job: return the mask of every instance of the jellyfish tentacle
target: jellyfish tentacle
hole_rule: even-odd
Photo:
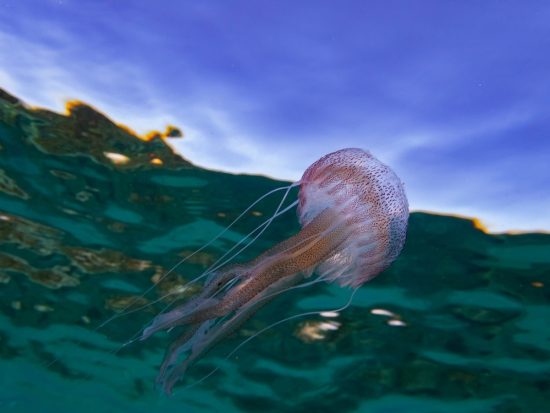
[[[303,312],[303,313],[293,315],[277,321],[263,328],[247,338],[236,346],[233,350],[223,358],[227,360],[247,343],[267,331],[279,325],[292,320],[304,317],[318,314],[324,311],[335,312],[341,312],[348,308],[352,303],[354,297],[359,287],[355,287],[346,303],[344,305],[334,309]],[[189,385],[186,388],[192,387],[198,385],[217,371],[220,370],[218,366],[209,373],[196,382]],[[291,287],[288,290],[295,288],[304,286],[321,281],[321,279],[318,279],[309,283]],[[178,378],[172,377],[176,379],[172,385],[176,383],[180,376]],[[181,374],[185,374],[185,369],[182,369]],[[171,387],[167,389],[171,392]],[[172,374],[176,374],[175,370]]]
[[[189,329],[173,342],[166,354],[157,379],[157,385],[168,379],[163,378],[168,375],[168,368],[174,365],[181,354],[191,350],[193,344],[205,339],[203,336],[206,332],[200,332],[198,324],[192,324]],[[297,284],[300,279],[306,278],[305,273],[301,278],[291,279],[285,279],[284,289],[282,285],[273,286],[260,296],[255,299],[253,308],[249,308],[250,312],[246,318],[241,312],[239,325],[246,321],[257,309],[281,294],[294,289],[303,288],[325,282],[327,277],[321,276],[311,281]],[[190,359],[183,361],[178,369],[178,374],[174,371],[171,375],[181,377],[185,371],[199,355],[195,350],[195,355]],[[215,332],[217,333],[216,342],[238,327],[236,323],[232,325],[231,330],[227,329],[223,330],[219,329]],[[209,320],[201,324],[203,330],[206,323],[212,323],[214,320]],[[206,345],[203,350],[203,353],[207,351]],[[209,345],[211,346],[216,343],[212,341]],[[236,348],[231,354],[238,349]],[[209,328],[213,325],[209,324]]]
[[[183,314],[189,313],[194,304],[195,308],[199,302],[207,296],[209,291],[208,286],[213,284],[209,281],[212,279],[218,280],[220,274],[218,270],[229,263],[235,257],[251,245],[267,228],[273,220],[296,206],[299,201],[295,201],[281,210],[281,208],[291,188],[299,185],[299,181],[286,187],[279,188],[276,190],[286,189],[286,191],[273,215],[250,232],[200,275],[192,280],[184,284],[184,286],[194,283],[205,277],[208,277],[205,283],[205,287],[202,293],[190,302],[171,311],[166,311],[176,300],[167,304],[161,312],[149,325],[135,333],[124,345],[125,346],[132,343],[137,340],[144,340],[158,331],[168,329],[176,325],[182,324],[174,321],[181,318]],[[124,315],[130,314],[148,307],[176,293],[170,292],[156,300],[134,309],[112,317],[98,327],[99,329],[117,317]],[[221,273],[226,280],[224,284],[240,277],[233,276],[230,270],[243,268],[242,263],[225,268]],[[249,243],[244,246],[238,251],[221,263],[219,262],[258,230],[260,230]],[[266,196],[276,191],[274,190],[261,197],[229,225],[231,226],[241,217],[254,205]],[[198,249],[192,255],[199,251]]]
[[[293,274],[293,275],[279,280],[269,286],[261,293],[256,296],[245,306],[240,307],[230,318],[216,324],[209,324],[207,329],[203,329],[199,328],[187,342],[183,344],[189,352],[188,356],[179,365],[175,366],[169,371],[164,370],[162,375],[159,375],[158,381],[163,384],[164,391],[169,395],[174,384],[182,377],[193,362],[210,350],[213,345],[236,329],[258,310],[262,306],[268,302],[276,296],[277,291],[285,291],[291,286],[303,279],[303,274]],[[202,327],[208,323],[213,323],[212,319],[203,322]],[[178,355],[182,353],[186,349],[182,349]]]
[[[156,382],[156,386],[161,386],[163,381],[162,382],[162,377],[166,375],[167,371],[176,363],[179,356],[185,352],[188,351],[191,345],[191,339],[199,329],[200,325],[196,324],[191,326],[175,340],[173,341],[166,351],[163,361],[160,367]]]
[[[193,325],[202,324],[187,341],[178,339],[170,355],[168,355],[158,382],[163,383],[166,393],[170,392],[172,387],[185,372],[192,362],[205,353],[213,345],[240,325],[260,307],[272,299],[281,292],[290,289],[300,280],[304,279],[307,271],[336,250],[339,244],[344,241],[347,235],[343,225],[335,224],[333,215],[328,208],[295,236],[265,252],[253,266],[245,265],[250,272],[249,276],[226,293],[221,301],[212,301],[212,297],[186,317],[182,317],[175,322],[179,324],[189,323]],[[168,372],[168,367],[183,351],[189,351],[188,357]],[[229,318],[214,325],[212,320],[229,315]],[[204,324],[209,329],[203,329]]]
[[[175,264],[166,272],[152,285],[144,291],[141,295],[136,297],[123,308],[121,312],[112,316],[100,324],[95,330],[100,329],[114,320],[140,310],[147,306],[141,306],[140,308],[127,311],[141,298],[145,296],[154,289],[154,287],[177,269],[182,264],[209,246],[221,237],[236,223],[256,205],[264,199],[276,192],[285,190],[285,194],[283,197],[278,209],[275,214],[262,225],[269,225],[276,216],[281,215],[277,213],[280,207],[288,195],[290,189],[300,185],[300,180],[289,185],[276,188],[264,194],[253,202],[244,210],[225,228],[209,241],[193,252],[184,257]],[[207,273],[203,273],[193,281],[197,281]],[[290,208],[287,207],[281,214],[285,212]]]
[[[238,282],[251,274],[247,269],[268,255],[272,255],[275,253],[284,253],[320,235],[314,234],[302,239],[294,245],[288,241],[282,242],[257,258],[247,265],[239,264],[235,264],[220,272],[214,273],[208,278],[202,291],[188,302],[181,306],[173,310],[159,314],[155,317],[151,323],[140,332],[139,340],[145,340],[156,332],[174,327],[181,324],[185,324],[185,316],[190,314],[195,311],[203,310],[220,301],[213,298],[229,284]],[[305,273],[311,274],[311,270],[306,270]]]
[[[289,189],[299,184],[295,183],[287,187],[283,187],[279,189],[288,189],[273,216],[266,220],[254,229],[200,275],[192,280],[184,284],[184,286],[194,283],[209,275],[205,283],[206,294],[204,290],[190,302],[186,304],[186,306],[192,302],[195,304],[205,297],[208,291],[207,286],[211,284],[212,279],[217,280],[220,274],[219,269],[224,266],[236,256],[251,245],[265,230],[273,219],[285,213],[296,206],[298,202],[296,201],[287,206],[282,210],[278,210],[284,202],[288,193]],[[156,317],[152,323],[136,332],[122,347],[130,344],[138,340],[143,340],[158,331],[170,328],[174,325],[178,325],[178,323],[170,324],[171,323],[160,324],[146,335],[144,335],[144,331],[156,322]],[[99,329],[114,319],[123,315],[127,315],[142,310],[155,304],[173,295],[177,294],[177,292],[170,292],[144,305],[117,315],[113,316],[96,328]],[[262,230],[251,241],[237,252],[220,264],[215,265],[224,257],[247,239],[258,230]],[[245,267],[241,264],[236,264],[228,267],[221,272],[222,276],[228,278],[226,284],[234,278],[229,271]],[[160,317],[168,312],[167,309],[178,299],[176,298],[167,304],[161,312]]]
[[[298,205],[298,201],[295,201],[289,205],[281,210],[277,209],[273,216],[261,224],[244,237],[236,244],[225,253],[213,264],[206,270],[207,274],[210,271],[215,271],[223,267],[228,264],[231,260],[237,256],[255,242],[263,233],[267,228],[273,219],[283,214]],[[257,230],[261,230],[254,236],[254,238],[235,253],[228,258],[223,261],[221,260],[224,258],[230,253],[254,234]]]
[[[183,286],[187,286],[198,281],[206,276],[210,275],[205,284],[207,285],[211,282],[209,280],[217,276],[219,269],[224,266],[236,256],[251,245],[261,234],[269,224],[271,219],[280,216],[297,205],[297,200],[282,210],[277,212],[270,218],[265,221],[254,229],[227,252],[199,276],[185,283]],[[177,292],[170,292],[161,296],[155,300],[141,306],[128,310],[126,306],[122,313],[115,315],[105,321],[96,328],[96,330],[101,328],[116,318],[131,314],[147,308],[173,295],[177,295],[179,293]],[[253,240],[219,265],[216,265],[219,261],[253,234],[260,229],[263,230],[255,236]],[[179,298],[176,298],[167,304],[161,312],[162,314]],[[143,332],[142,328],[127,343],[128,344],[134,341],[136,335],[140,340],[140,336]],[[233,267],[243,267],[239,264]]]
[[[140,340],[145,340],[156,332],[170,328],[184,323],[180,320],[184,320],[187,315],[202,309],[208,308],[221,300],[214,296],[226,286],[230,281],[240,279],[245,273],[245,267],[241,265],[235,265],[222,272],[216,274],[211,278],[204,288],[202,292],[188,302],[170,311],[162,313],[156,316],[148,326],[144,328],[141,334]]]
[[[207,319],[199,319],[190,322],[189,317],[200,312],[205,312],[214,308],[221,300],[214,297],[227,286],[232,286],[256,275],[259,272],[252,269],[260,263],[280,262],[280,256],[293,258],[307,250],[316,242],[330,232],[330,227],[319,233],[313,230],[316,226],[316,222],[304,229],[300,234],[278,244],[267,251],[246,265],[242,264],[233,265],[222,271],[211,275],[201,293],[186,303],[170,311],[159,314],[147,327],[142,330],[140,340],[144,340],[159,331],[188,323],[199,323]],[[300,269],[305,278],[313,273],[313,267]],[[228,308],[210,317],[215,318],[229,312],[235,308]],[[234,303],[233,307],[239,307],[238,303]],[[297,272],[299,270],[290,270],[290,273]]]
[[[248,302],[275,282],[282,278],[307,270],[317,265],[334,252],[349,234],[344,223],[336,219],[331,209],[327,208],[308,224],[297,234],[285,241],[285,245],[281,247],[276,246],[272,249],[275,253],[268,251],[261,258],[260,262],[250,269],[251,275],[245,280],[233,288],[218,302],[211,302],[179,320],[178,323],[196,323],[223,316],[237,309]],[[308,242],[302,242],[306,238],[313,238]]]

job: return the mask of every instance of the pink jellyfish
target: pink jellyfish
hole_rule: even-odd
[[[187,326],[186,330],[169,346],[156,382],[167,393],[171,393],[173,386],[186,372],[189,366],[221,339],[234,330],[260,307],[278,294],[317,274],[315,281],[337,282],[341,286],[358,287],[383,271],[397,258],[404,245],[409,212],[407,200],[402,183],[393,171],[366,151],[354,148],[340,150],[327,155],[312,164],[294,186],[299,185],[298,215],[302,228],[299,233],[276,245],[248,263],[223,267],[207,280],[201,293],[183,305],[158,315],[142,333],[140,339],[146,339],[157,331],[170,329],[177,326]]]

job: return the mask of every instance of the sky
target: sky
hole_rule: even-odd
[[[142,133],[174,124],[182,129],[186,137],[170,142],[184,157],[201,166],[227,172],[260,174],[287,180],[298,180],[305,169],[322,155],[348,146],[366,149],[395,170],[405,184],[411,209],[478,217],[492,231],[550,231],[550,1],[465,0],[385,1],[292,1],[254,0],[242,1],[0,0],[0,86],[32,105],[63,111],[66,100],[79,99],[92,105],[116,121]]]

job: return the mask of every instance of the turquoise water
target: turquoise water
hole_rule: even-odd
[[[196,287],[183,289],[185,282],[200,274],[244,236],[271,215],[281,198],[275,194],[256,206],[218,240],[180,266],[143,297],[145,291],[180,260],[215,236],[259,196],[286,183],[255,176],[237,176],[203,170],[174,155],[160,138],[142,142],[85,106],[74,108],[70,117],[29,110],[5,93],[0,94],[0,410],[8,412],[152,412],[257,412],[547,412],[550,389],[550,287],[550,236],[545,234],[489,235],[467,219],[413,212],[406,247],[396,264],[358,291],[350,307],[334,315],[328,311],[345,305],[352,291],[332,285],[318,285],[289,292],[268,305],[190,370],[171,398],[154,389],[154,380],[170,337],[161,333],[149,340],[121,347],[166,305],[165,301],[115,319],[101,328],[97,327],[138,299],[143,305],[177,289],[182,300],[196,292]],[[299,229],[294,212],[282,216],[235,261],[247,261]],[[256,337],[227,359],[234,347],[272,323],[299,313],[318,310],[325,313],[289,320]],[[107,152],[127,156],[123,164],[118,162]],[[216,367],[216,374],[200,381]]]

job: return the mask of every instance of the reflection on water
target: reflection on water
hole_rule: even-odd
[[[0,363],[0,406],[3,411],[149,411],[158,407],[166,411],[181,411],[183,405],[192,411],[444,412],[544,412],[550,387],[550,306],[550,236],[545,234],[489,235],[467,219],[419,213],[412,214],[406,251],[390,269],[359,290],[351,307],[341,313],[331,311],[347,301],[350,291],[324,284],[290,293],[263,310],[191,371],[189,382],[197,381],[217,366],[219,371],[199,386],[179,390],[171,400],[158,395],[152,386],[168,337],[119,348],[175,296],[183,300],[197,291],[198,286],[185,283],[216,261],[231,246],[273,212],[279,201],[276,196],[265,201],[222,237],[161,280],[172,266],[221,231],[253,200],[282,183],[260,177],[236,176],[201,170],[172,152],[163,139],[182,135],[174,126],[141,139],[82,103],[72,103],[66,116],[40,110],[28,110],[12,96],[0,91]],[[249,259],[297,230],[297,221],[291,212],[279,218],[239,260]],[[326,310],[318,315],[289,321],[257,337],[229,359],[224,358],[237,344],[279,319],[310,310]],[[98,328],[99,324],[126,310],[140,310]]]

